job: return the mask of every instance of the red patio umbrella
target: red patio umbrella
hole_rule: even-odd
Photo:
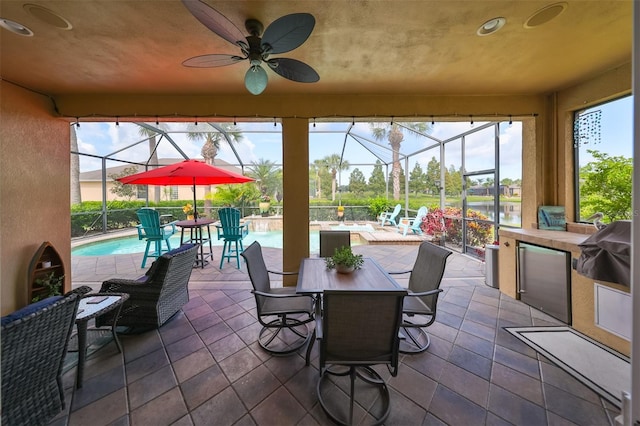
[[[189,159],[181,162],[162,167],[116,179],[124,184],[149,185],[158,185],[162,186],[173,185],[193,185],[195,219],[197,219],[196,199],[195,186],[200,185],[225,184],[242,183],[253,181],[253,179],[203,162],[198,160]]]

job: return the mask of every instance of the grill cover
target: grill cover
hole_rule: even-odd
[[[630,286],[631,228],[631,221],[614,221],[605,228],[596,232],[579,245],[581,249],[581,254],[577,261],[576,268],[577,272],[592,279],[616,283],[623,285]]]

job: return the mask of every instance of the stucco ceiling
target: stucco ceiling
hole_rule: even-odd
[[[312,66],[320,75],[320,82],[308,84],[291,82],[269,71],[269,83],[264,95],[309,94],[353,94],[500,95],[545,93],[561,89],[631,61],[632,41],[632,1],[604,1],[568,0],[564,11],[553,20],[534,28],[525,28],[524,23],[537,11],[556,2],[516,0],[421,0],[369,1],[365,0],[231,1],[205,0],[242,29],[247,18],[257,18],[266,25],[288,13],[305,12],[313,14],[317,22],[311,36],[302,46],[288,53],[274,56],[298,59]],[[0,17],[18,22],[33,31],[33,37],[19,36],[0,28],[0,71],[2,79],[52,96],[76,94],[161,94],[174,95],[247,94],[243,80],[248,64],[244,62],[224,67],[207,69],[188,68],[181,65],[186,58],[211,53],[238,54],[239,49],[211,32],[193,17],[179,0],[29,0],[25,1],[3,0],[0,4]],[[507,18],[504,27],[494,34],[480,37],[475,32],[485,21],[497,17]],[[44,6],[70,23],[71,30],[50,24],[54,19],[29,5]]]

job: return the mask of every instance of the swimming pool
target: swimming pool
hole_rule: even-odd
[[[134,236],[121,237],[94,242],[80,245],[72,249],[71,254],[74,256],[99,256],[117,254],[122,254],[143,253],[147,243],[138,239],[137,235]],[[244,238],[243,243],[245,247],[257,240],[264,247],[282,248],[282,231],[269,231],[267,232],[251,232]],[[319,236],[318,231],[310,231],[310,253],[319,253]],[[180,232],[170,238],[171,247],[175,248],[180,246]],[[211,243],[215,246],[223,246],[223,240],[218,240],[214,233]]]

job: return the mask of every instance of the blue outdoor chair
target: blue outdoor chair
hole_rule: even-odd
[[[407,236],[408,230],[412,230],[413,234],[422,235],[422,231],[421,226],[423,218],[427,215],[428,211],[425,205],[419,208],[419,210],[414,218],[407,218],[407,223],[402,223],[402,220],[398,225],[398,231],[402,230],[403,236]]]
[[[142,208],[136,212],[140,222],[137,228],[139,241],[145,239],[147,243],[141,267],[144,268],[148,257],[159,257],[163,254],[171,250],[169,238],[176,233],[175,221],[161,226],[159,212],[150,208]],[[151,243],[155,244],[155,252],[149,253]],[[167,248],[163,252],[162,247],[163,240]]]
[[[220,265],[221,270],[225,259],[229,262],[232,258],[236,258],[238,270],[240,267],[240,255],[244,250],[242,241],[244,237],[248,235],[249,220],[240,225],[240,210],[233,208],[223,208],[218,211],[220,221],[220,225],[216,225],[217,230],[218,240],[223,239],[224,241]]]
[[[379,218],[381,226],[383,226],[387,223],[391,225],[396,226],[398,225],[397,218],[401,210],[401,204],[397,204],[392,212],[382,212]]]

